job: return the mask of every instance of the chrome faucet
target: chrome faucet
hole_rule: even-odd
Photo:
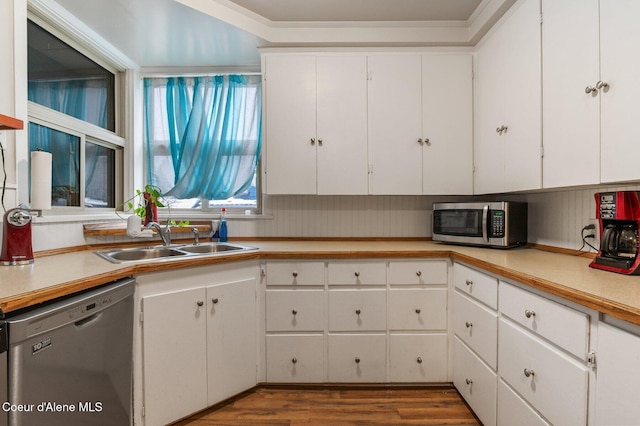
[[[191,230],[194,236],[194,244],[197,245],[199,244],[199,231],[196,227],[192,227]]]
[[[168,246],[171,245],[171,237],[170,220],[167,220],[167,224],[164,229],[156,222],[149,222],[145,227],[145,229],[154,228],[158,233],[162,240],[164,246]]]

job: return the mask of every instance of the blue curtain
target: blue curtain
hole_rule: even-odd
[[[145,79],[145,112],[147,181],[160,188],[165,195],[181,199],[195,198],[210,199],[226,199],[242,193],[251,185],[259,158],[261,142],[261,76],[225,75],[205,77],[178,77]],[[173,175],[173,187],[165,188],[161,176],[164,172],[156,162],[156,154],[164,142],[170,154]]]

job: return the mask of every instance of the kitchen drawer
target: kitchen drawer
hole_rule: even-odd
[[[467,347],[456,337],[454,337],[453,352],[453,380],[455,387],[484,425],[496,425],[497,375],[485,364]]]
[[[266,335],[266,372],[267,382],[294,382],[317,383],[324,382],[324,335],[299,334],[301,335]]]
[[[282,285],[305,286],[305,285],[318,286],[323,286],[325,277],[324,268],[324,262],[310,261],[286,262],[270,261],[266,265],[266,281],[268,286]]]
[[[379,261],[364,261],[360,262],[329,262],[328,267],[328,285],[347,285],[351,286],[370,285],[386,285],[386,263]]]
[[[586,359],[588,351],[589,337],[589,319],[588,315],[501,281],[499,293],[501,314],[509,317],[533,332],[547,339],[581,359]]]
[[[330,382],[368,382],[381,383],[386,381],[386,334],[368,334],[364,335],[348,334],[328,334],[328,376]]]
[[[391,334],[389,338],[390,344],[389,364],[390,368],[390,382],[448,382],[447,371],[447,334],[424,335],[410,334]]]
[[[447,326],[447,289],[403,289],[393,288],[389,290],[388,319],[388,325],[390,330],[446,330]]]
[[[587,413],[588,370],[586,366],[579,363],[546,342],[518,326],[503,319],[499,320],[499,373],[503,380],[507,383],[550,422],[555,425],[586,425]]]
[[[443,260],[416,260],[414,261],[391,261],[389,264],[389,283],[392,285],[422,285],[426,284],[447,285],[447,261]]]
[[[500,426],[520,425],[533,426],[551,426],[537,412],[501,380],[498,380],[498,402],[497,421]]]
[[[498,303],[498,279],[459,263],[454,263],[453,270],[453,285],[462,292],[487,305],[493,309],[497,309]]]
[[[498,327],[498,318],[497,313],[465,296],[458,291],[454,291],[453,302],[453,332],[485,361],[493,370],[497,370],[497,349]]]
[[[325,309],[324,290],[315,290],[298,289],[294,290],[266,290],[266,331],[323,331],[325,323]]]
[[[386,289],[366,289],[346,290],[334,289],[329,291],[329,331],[381,331],[386,330]]]

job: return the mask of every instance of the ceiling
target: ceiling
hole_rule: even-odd
[[[473,46],[516,0],[90,0],[37,0],[37,2],[57,5],[76,18],[142,68],[195,67],[259,67],[260,61],[258,47],[283,46]]]

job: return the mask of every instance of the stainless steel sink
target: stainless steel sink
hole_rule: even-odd
[[[195,244],[168,246],[158,246],[97,251],[97,255],[113,263],[148,261],[159,261],[189,257],[189,258],[227,254],[238,252],[257,250],[256,248],[225,243],[203,243],[199,244]]]

